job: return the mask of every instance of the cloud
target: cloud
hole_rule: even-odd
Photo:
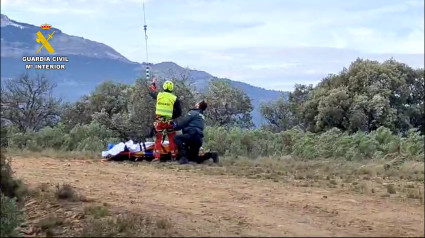
[[[32,13],[47,14],[53,14],[57,15],[67,13],[65,14],[82,15],[94,14],[96,11],[93,9],[78,9],[80,8],[75,9],[71,9],[63,7],[57,8],[48,9],[41,7],[29,7],[27,10],[27,11]]]
[[[393,57],[397,60],[404,62],[415,68],[423,67],[424,63],[424,59],[422,54],[374,54],[358,51],[333,48],[318,47],[276,48],[237,48],[214,52],[220,54],[225,54],[230,57],[225,60],[211,60],[205,52],[195,51],[191,52],[179,51],[169,53],[174,56],[173,61],[178,62],[182,65],[188,65],[192,67],[194,65],[202,65],[201,69],[207,71],[215,76],[228,78],[249,83],[253,85],[273,89],[292,90],[295,83],[308,84],[317,84],[323,78],[329,74],[334,73],[338,73],[358,57],[381,61],[387,60]]]
[[[245,67],[246,67],[253,70],[261,70],[280,69],[293,69],[303,64],[298,63],[288,62],[282,62],[278,63],[274,63],[264,64],[265,63],[245,65]]]
[[[261,2],[241,0],[226,1],[221,0],[145,0],[148,31],[149,62],[173,61],[181,65],[206,71],[220,77],[226,77],[250,83],[259,86],[290,88],[296,83],[316,83],[329,73],[336,73],[358,57],[384,60],[393,56],[415,67],[423,67],[424,41],[424,2],[420,0],[376,0],[372,1],[308,0],[293,1],[271,0]],[[2,13],[8,14],[11,19],[34,24],[50,23],[68,34],[79,36],[107,44],[131,60],[140,62],[146,60],[144,42],[142,0],[63,0],[7,0],[1,1]]]

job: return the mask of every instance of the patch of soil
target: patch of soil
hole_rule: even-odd
[[[424,205],[415,201],[400,201],[389,198],[381,198],[329,189],[306,187],[297,187],[289,184],[221,175],[211,175],[195,173],[188,171],[178,171],[156,167],[146,163],[108,163],[93,161],[83,161],[75,160],[63,161],[50,158],[14,158],[13,168],[17,176],[31,186],[37,186],[43,183],[55,184],[60,183],[71,184],[78,191],[99,203],[107,203],[111,208],[143,214],[160,219],[169,219],[179,235],[186,236],[419,236],[424,237]],[[55,231],[55,235],[77,234],[81,229],[85,219],[78,217],[82,210],[81,205],[73,204],[68,207],[57,207],[38,202],[28,205],[28,213],[31,218],[27,226],[32,227],[33,222],[55,213],[63,220],[62,229]]]

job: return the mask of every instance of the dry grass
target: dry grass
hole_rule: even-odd
[[[45,157],[61,159],[74,159],[81,160],[100,159],[101,157],[100,153],[98,152],[80,151],[60,151],[52,149],[45,149],[41,151],[32,151],[25,149],[23,150],[11,150],[7,153],[13,156],[30,157],[37,158],[41,158]]]
[[[387,188],[387,193],[390,194],[396,194],[397,192],[394,184],[389,184],[385,187]]]
[[[88,218],[80,221],[84,228],[82,232],[75,234],[72,229],[73,225],[67,220],[71,218],[75,220],[81,218],[75,218],[71,215],[64,215],[63,211],[74,211],[79,209],[87,199],[79,194],[70,184],[61,184],[53,185],[46,183],[42,183],[37,186],[29,190],[29,196],[34,200],[40,200],[34,204],[44,204],[35,206],[36,209],[42,209],[36,212],[33,207],[31,209],[33,220],[47,212],[43,209],[47,206],[50,208],[57,207],[51,210],[48,216],[37,221],[34,225],[37,229],[38,235],[42,235],[48,237],[54,237],[60,234],[67,234],[66,236],[71,234],[84,237],[101,237],[122,236],[127,237],[162,236],[170,236],[175,234],[171,232],[172,225],[169,221],[161,218],[157,219],[148,218],[133,214],[124,214],[116,216],[110,216],[110,212],[106,205],[89,205],[81,209]],[[71,201],[74,203],[66,203],[60,202],[61,200],[67,201]],[[36,217],[33,213],[37,213]]]
[[[40,200],[35,204],[45,204],[42,206],[34,206],[38,209],[42,209],[36,213],[43,214],[47,213],[42,208],[48,207],[52,209],[47,217],[43,218],[35,223],[35,227],[39,229],[38,236],[55,237],[59,236],[96,237],[115,237],[119,236],[126,237],[143,237],[150,236],[163,237],[176,235],[172,228],[172,224],[166,219],[146,217],[119,209],[120,215],[112,211],[118,211],[117,208],[108,208],[106,203],[84,206],[81,197],[74,188],[68,184],[56,185],[56,186],[43,183],[31,190],[30,196],[36,200]],[[80,229],[75,230],[74,222],[76,219],[81,226]],[[61,200],[68,201],[72,201],[72,203],[65,202],[60,202]],[[73,211],[67,214],[62,211]],[[33,214],[36,211],[32,210]]]
[[[44,232],[46,237],[55,237],[57,233],[57,229],[60,229],[63,224],[64,224],[64,220],[62,218],[51,215],[41,220],[36,224],[35,223],[35,227],[37,227],[42,231],[40,232]]]
[[[373,190],[373,189],[371,184],[367,182],[363,181],[359,182],[361,183],[356,184],[354,188],[355,190],[356,191],[362,194],[366,194],[375,193],[371,191]]]
[[[224,157],[220,158],[220,164],[214,164],[209,161],[202,165],[190,164],[185,166],[169,163],[162,163],[154,165],[156,167],[177,170],[185,170],[213,175],[227,175],[240,176],[252,179],[266,179],[276,182],[291,183],[297,186],[310,187],[322,187],[334,189],[343,189],[366,194],[372,194],[384,196],[394,191],[388,190],[386,184],[402,184],[406,182],[412,182],[423,187],[424,177],[424,162],[412,161],[369,160],[359,161],[352,161],[329,159],[306,160],[292,157],[293,156],[284,156],[282,157],[265,157],[257,159],[252,159],[240,157]],[[60,152],[52,150],[46,150],[41,152],[15,152],[22,156],[31,156],[50,157],[64,159],[100,159],[99,153],[87,152]],[[414,192],[403,189],[397,189],[395,194],[409,198],[420,197],[419,193]]]
[[[97,219],[90,219],[89,221],[83,229],[80,236],[85,237],[111,237],[115,236],[132,237],[141,237],[152,236],[156,237],[163,236],[171,236],[175,234],[171,230],[171,224],[169,221],[161,219],[155,220],[149,218],[134,214],[121,214],[117,216],[112,217],[108,217]]]
[[[410,191],[406,190],[400,191],[396,186],[388,188],[387,184],[393,184],[400,186],[407,182],[412,184],[408,186],[423,186],[424,172],[424,162],[407,161],[403,163],[392,164],[387,161],[380,160],[358,161],[344,161],[319,159],[317,160],[307,160],[297,159],[290,156],[278,158],[265,158],[255,159],[223,157],[219,165],[208,163],[205,165],[187,165],[183,166],[179,165],[166,163],[155,165],[160,168],[165,168],[177,170],[186,170],[215,175],[233,175],[240,176],[252,179],[267,179],[276,182],[291,183],[297,186],[306,187],[322,187],[334,189],[343,189],[363,194],[383,196],[390,194],[396,194],[402,197],[420,199],[421,196],[419,190]]]
[[[74,202],[82,202],[87,203],[94,202],[94,200],[83,195],[77,192],[71,185],[67,184],[61,184],[63,185],[57,184],[56,186],[45,183],[42,183],[37,186],[29,190],[29,194],[31,197],[35,197],[52,202],[53,203],[58,200],[62,200]]]
[[[92,206],[87,206],[84,208],[84,212],[86,215],[90,215],[94,217],[95,219],[105,217],[109,215],[109,211],[107,207],[103,206],[95,205],[90,205]]]
[[[58,185],[60,184],[56,185],[56,189],[55,194],[56,198],[63,200],[66,200],[74,202],[80,200],[80,196],[77,193],[73,188],[72,186],[68,184],[66,184]]]
[[[53,228],[57,226],[59,226],[63,224],[63,219],[53,216],[49,216],[45,218],[41,220],[40,220],[36,226],[41,228],[42,232],[43,231]]]

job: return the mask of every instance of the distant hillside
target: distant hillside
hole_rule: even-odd
[[[141,77],[144,72],[146,65],[130,61],[110,47],[104,44],[79,37],[68,35],[56,28],[52,28],[49,32],[55,31],[53,38],[49,42],[55,50],[54,56],[68,56],[69,60],[66,64],[66,70],[58,70],[54,71],[48,70],[42,71],[48,77],[58,84],[54,93],[67,101],[77,101],[81,96],[90,92],[98,85],[105,80],[110,80],[129,84],[134,83],[136,78]],[[7,16],[2,14],[1,17],[1,81],[6,80],[17,76],[25,72],[25,62],[21,61],[22,56],[35,56],[35,53],[40,46],[36,41],[36,34],[41,28],[36,26],[11,20]],[[252,100],[254,108],[252,114],[255,125],[261,125],[262,119],[259,109],[260,103],[279,98],[284,94],[286,98],[289,93],[278,91],[268,90],[250,85],[245,83],[226,79],[234,86],[244,91]],[[152,65],[152,73],[162,77],[170,77],[172,74],[179,75],[187,70],[173,62],[164,62]],[[198,90],[202,91],[206,88],[210,79],[218,79],[204,71],[190,70],[189,76],[191,81]],[[41,51],[37,56],[52,56],[45,51]]]

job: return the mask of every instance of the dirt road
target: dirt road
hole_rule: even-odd
[[[143,163],[109,163],[93,161],[61,160],[49,158],[14,158],[12,165],[17,177],[22,179],[31,186],[43,183],[69,183],[81,193],[98,201],[105,202],[117,208],[125,209],[170,219],[181,235],[192,236],[424,236],[424,205],[410,201],[402,202],[389,198],[381,198],[351,193],[342,193],[334,189],[302,188],[271,181],[257,180],[236,177],[204,175],[187,171],[177,171],[165,168],[159,168]]]

